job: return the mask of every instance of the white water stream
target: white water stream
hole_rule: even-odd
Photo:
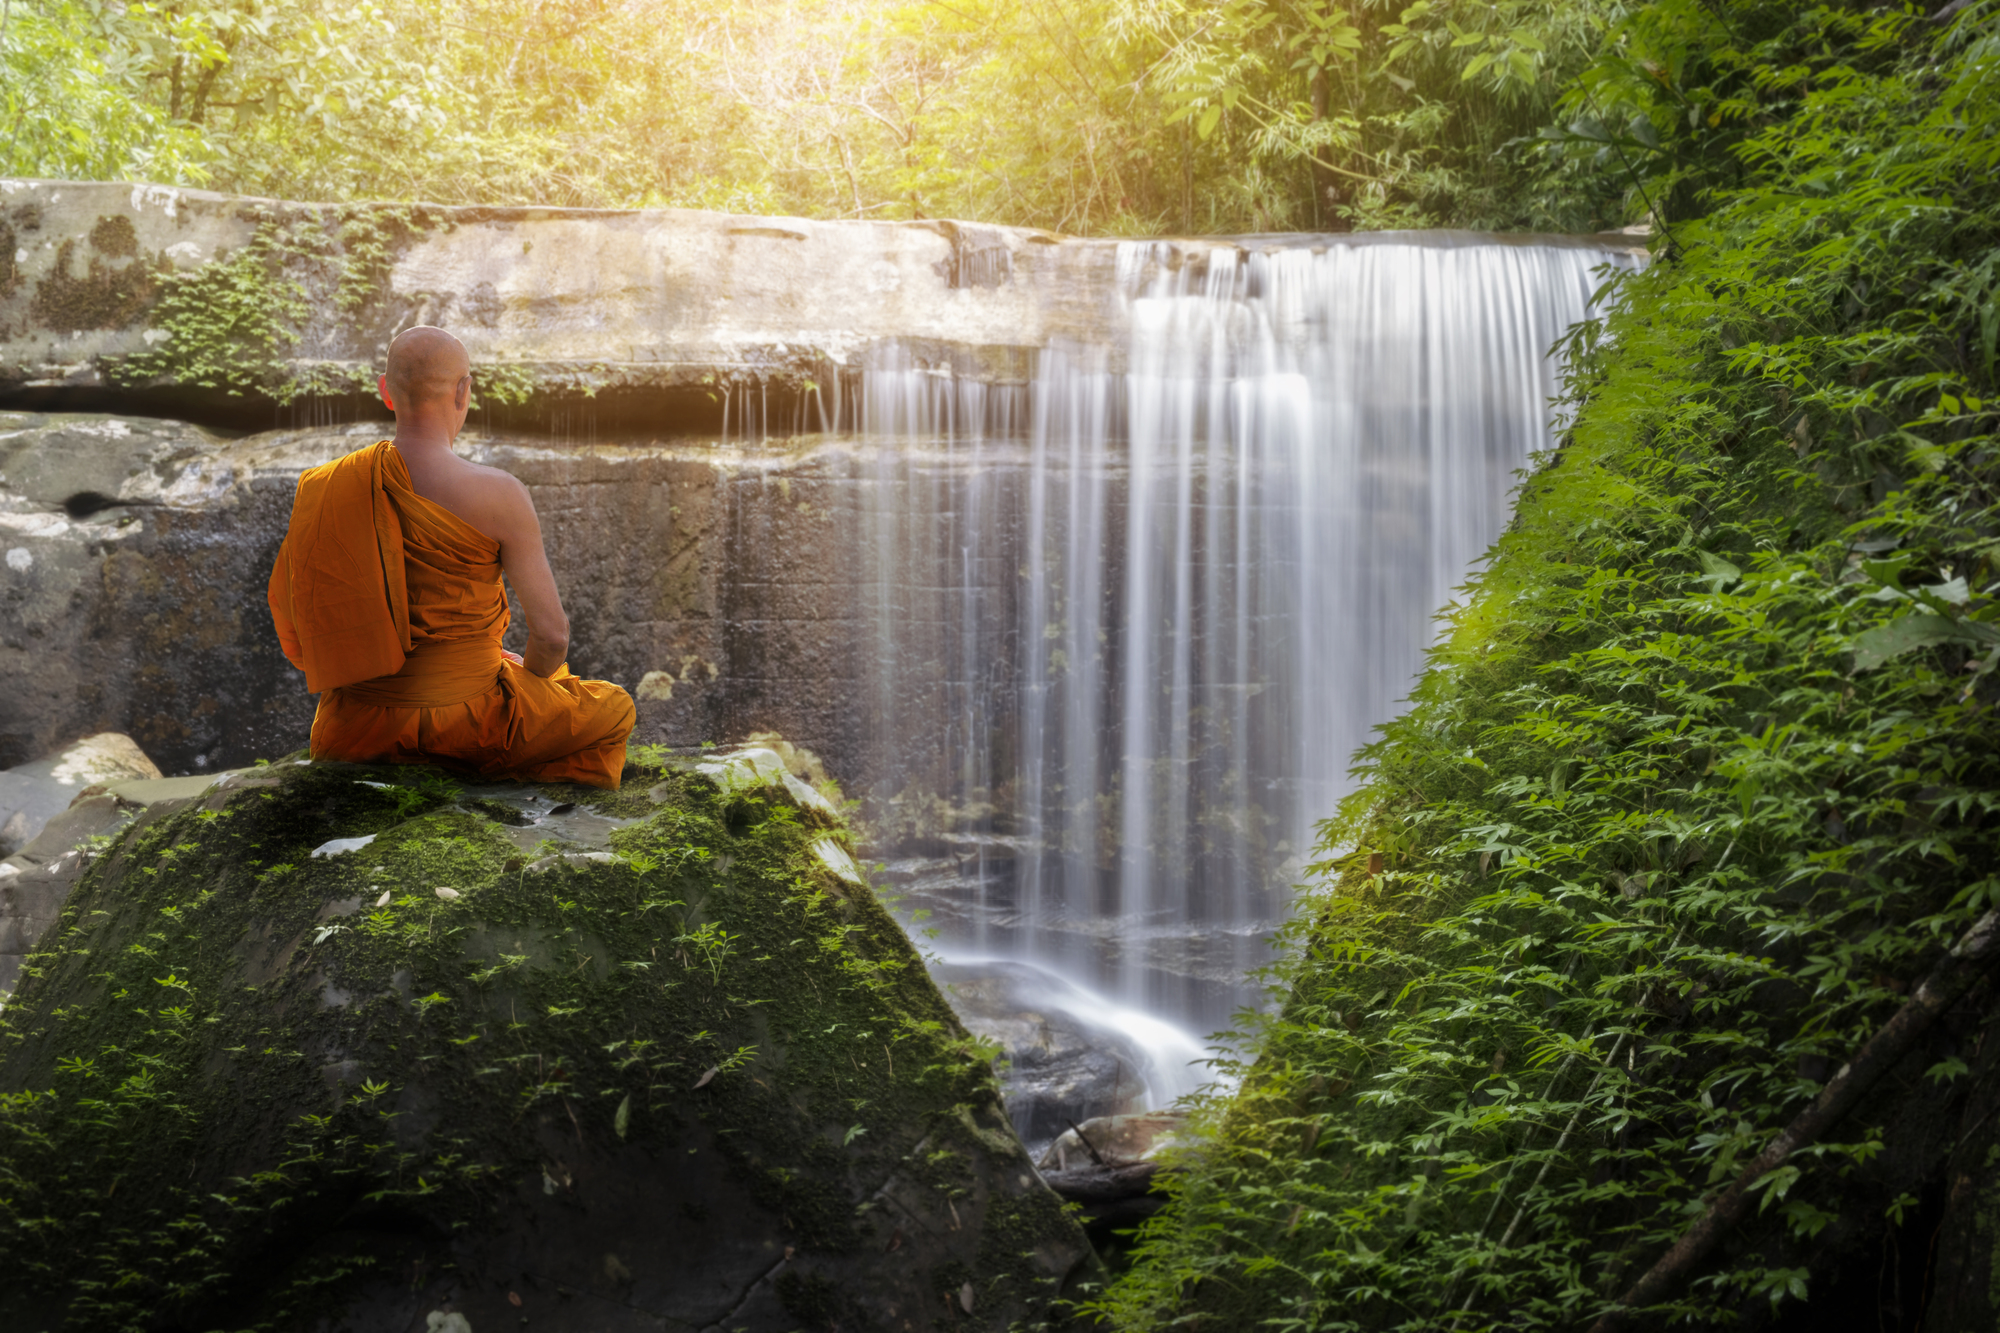
[[[1116,346],[1050,345],[1028,383],[985,384],[896,349],[877,355],[862,378],[864,504],[873,575],[862,602],[875,653],[870,803],[917,905],[932,908],[946,948],[1033,961],[1145,1011],[1206,1030],[1254,995],[1244,974],[1270,959],[1265,942],[1348,779],[1349,759],[1408,692],[1441,609],[1506,523],[1517,471],[1554,442],[1550,416],[1557,370],[1548,353],[1622,255],[1583,245],[1411,234],[1221,243],[1193,263],[1165,244],[1122,247],[1118,274],[1130,331]]]

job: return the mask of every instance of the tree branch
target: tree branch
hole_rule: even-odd
[[[1810,1107],[1780,1133],[1665,1255],[1592,1325],[1589,1333],[1615,1333],[1635,1310],[1658,1302],[1710,1253],[1751,1206],[1753,1185],[1799,1149],[1810,1144],[1845,1115],[1880,1077],[1896,1065],[1927,1029],[1974,985],[2000,953],[2000,909],[1986,913],[1934,969],[1905,1004],[1830,1080]]]

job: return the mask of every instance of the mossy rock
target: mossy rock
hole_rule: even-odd
[[[579,1330],[1002,1329],[1045,1322],[1066,1285],[1095,1270],[1083,1235],[1036,1176],[1004,1117],[994,1079],[891,917],[824,852],[847,831],[777,783],[728,791],[696,773],[662,773],[619,794],[543,789],[620,819],[606,855],[525,847],[524,828],[428,771],[291,763],[242,774],[196,799],[154,807],[95,856],[0,1021],[0,1328],[181,1330]],[[329,840],[371,836],[359,850],[314,857]]]

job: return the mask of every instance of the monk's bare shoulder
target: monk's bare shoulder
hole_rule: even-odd
[[[533,538],[539,543],[539,523],[530,493],[520,480],[502,469],[467,461],[464,477],[467,508],[474,512],[463,515],[488,536],[503,544]]]
[[[512,474],[500,468],[461,459],[471,475],[470,479],[474,485],[483,491],[490,491],[497,497],[504,497],[509,502],[517,500],[531,502],[526,487]]]

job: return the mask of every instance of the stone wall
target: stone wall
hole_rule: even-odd
[[[298,472],[377,438],[372,426],[267,433],[231,441],[185,424],[103,416],[0,413],[0,668],[16,685],[0,695],[0,768],[24,762],[79,734],[108,730],[130,733],[167,772],[203,771],[286,752],[304,745],[314,700],[279,652],[263,598],[266,578],[284,529]],[[871,641],[862,624],[864,502],[850,443],[837,439],[791,449],[685,444],[562,446],[495,433],[466,440],[467,456],[504,467],[527,483],[538,507],[572,626],[572,668],[632,688],[640,703],[639,740],[691,745],[775,730],[862,772],[877,741],[863,684]],[[920,585],[927,571],[909,569],[897,576]]]

